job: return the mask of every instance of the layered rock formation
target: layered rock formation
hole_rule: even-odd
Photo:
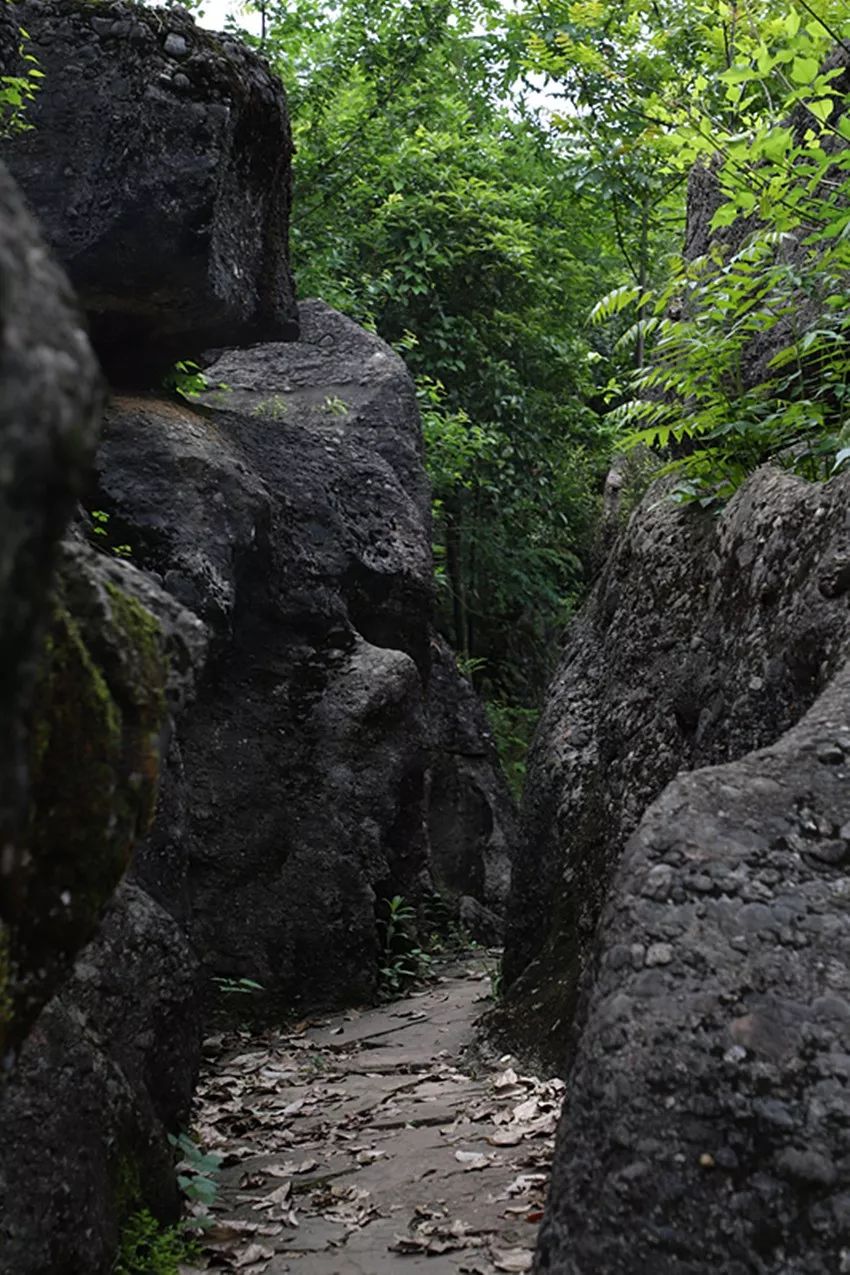
[[[113,390],[93,476],[83,485],[97,414],[97,374],[66,286],[38,243],[10,185],[0,193],[1,434],[11,465],[0,476],[0,615],[4,656],[0,704],[17,722],[12,747],[0,759],[3,861],[0,1009],[4,1047],[22,1046],[0,1096],[0,1275],[109,1271],[124,1220],[142,1204],[174,1217],[178,1203],[167,1133],[185,1126],[199,1048],[199,1012],[214,974],[262,982],[270,1011],[362,999],[375,993],[381,948],[376,913],[392,894],[424,905],[444,876],[454,906],[477,907],[492,929],[506,894],[511,814],[481,716],[447,654],[426,704],[432,652],[430,514],[414,388],[402,362],[381,341],[316,301],[294,308],[285,249],[291,150],[282,93],[259,59],[169,10],[35,0],[16,9],[46,75],[29,132],[3,142],[13,166],[78,289]],[[273,342],[207,356],[208,392],[193,405],[162,397],[157,380],[171,358],[259,339]],[[469,863],[445,818],[429,818],[429,794],[448,790],[467,818]],[[15,43],[2,23],[3,70],[15,70]],[[84,504],[60,549],[55,545],[81,492]]]

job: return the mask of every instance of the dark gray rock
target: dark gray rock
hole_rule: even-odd
[[[0,721],[4,722],[0,744],[0,978],[0,1058],[22,1038],[31,1016],[23,1013],[16,1024],[10,1023],[11,1001],[8,929],[20,914],[21,898],[30,869],[22,839],[27,797],[28,718],[41,630],[48,608],[48,592],[57,543],[72,511],[95,441],[100,395],[98,372],[68,283],[49,255],[7,172],[0,166],[0,498]]]
[[[291,338],[298,330],[287,256],[291,142],[283,89],[261,60],[242,46],[200,29],[177,6],[165,12],[121,1],[95,5],[82,0],[26,0],[15,8],[45,78],[27,116],[34,128],[4,141],[4,155],[78,293],[89,318],[94,346],[113,383],[153,386],[175,360],[195,357],[208,345]],[[15,71],[15,58],[7,58],[0,70]]]
[[[516,809],[501,768],[484,708],[469,681],[461,675],[450,647],[440,638],[434,638],[427,707],[430,742],[430,768],[428,823],[433,877],[443,897],[454,900],[463,913],[462,920],[473,936],[487,942],[498,941],[500,923],[507,899],[516,833]]]
[[[179,927],[143,890],[124,884],[111,903],[95,940],[82,953],[70,982],[43,1011],[28,1038],[0,1104],[0,1275],[83,1275],[100,1275],[111,1270],[121,1228],[128,1215],[143,1205],[164,1219],[177,1217],[179,1209],[173,1161],[165,1130],[185,1127],[199,1051],[195,959]]]
[[[192,937],[209,971],[233,977],[251,976],[289,1004],[363,998],[375,989],[378,967],[377,904],[397,893],[413,901],[430,891],[425,811],[427,754],[422,689],[428,673],[431,602],[430,511],[414,389],[402,362],[379,340],[317,302],[301,305],[302,341],[226,353],[208,371],[212,389],[197,411],[142,398],[113,402],[99,459],[100,504],[110,512],[110,530],[132,546],[133,558],[209,625],[213,638],[211,659],[195,705],[181,720],[178,732],[184,791],[181,838],[189,853],[188,889]],[[136,867],[145,883],[176,870],[180,853],[165,813]],[[169,800],[177,813],[180,793],[172,790]]]
[[[568,1033],[598,919],[623,847],[650,803],[679,771],[737,758],[778,738],[801,717],[848,654],[847,566],[850,556],[849,478],[841,477],[817,486],[767,467],[753,475],[719,517],[669,502],[660,488],[652,488],[619,541],[584,610],[568,629],[562,662],[552,686],[531,753],[521,835],[508,918],[505,971],[510,988],[502,1016],[511,1032],[561,1070],[568,1063]]]
[[[40,658],[31,710],[30,811],[25,830],[28,870],[22,875],[10,929],[15,1019],[29,1029],[18,1060],[0,1095],[0,1271],[3,1275],[108,1272],[126,1216],[145,1205],[162,1217],[175,1217],[179,1206],[167,1131],[185,1126],[198,1054],[197,963],[179,923],[139,886],[125,881],[113,894],[135,851],[137,881],[152,881],[162,894],[174,887],[174,868],[153,833],[144,845],[136,847],[151,825],[173,720],[190,701],[207,649],[204,624],[134,565],[94,550],[75,530],[61,546],[51,597],[51,618]],[[170,909],[179,915],[184,902],[176,892]],[[59,991],[37,1016],[48,994]]]
[[[584,1026],[569,1081],[535,1270],[563,1275],[635,1275],[699,1275],[708,1270],[738,1275],[829,1275],[847,1269],[850,1240],[847,1175],[850,1168],[850,965],[848,785],[850,781],[850,671],[846,663],[803,720],[769,747],[724,765],[677,777],[645,815],[615,875],[590,964]],[[827,490],[808,489],[810,513],[822,502],[822,526],[846,489],[843,482]],[[765,493],[766,476],[760,474],[750,487]],[[824,604],[809,615],[816,626]]]
[[[50,600],[50,622],[42,642],[30,712],[28,760],[29,813],[20,833],[26,852],[13,895],[8,900],[9,950],[15,973],[11,989],[16,1024],[27,1026],[69,972],[76,952],[93,937],[102,911],[128,865],[134,845],[151,825],[172,713],[179,710],[191,692],[195,667],[202,660],[206,642],[202,624],[130,564],[116,561],[71,538],[62,547]]]

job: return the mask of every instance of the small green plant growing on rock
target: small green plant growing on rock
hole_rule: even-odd
[[[27,51],[25,41],[30,38],[24,28],[18,28],[21,41],[18,50],[19,57],[24,64],[23,71],[21,75],[0,75],[0,139],[9,137],[17,133],[30,130],[34,127],[27,119],[27,111],[40,87],[39,81],[44,78],[44,73],[40,70],[36,56]]]
[[[289,412],[289,404],[284,395],[278,394],[262,399],[251,411],[251,415],[258,416],[264,416],[279,420],[285,419]]]
[[[176,1275],[184,1264],[197,1260],[200,1256],[196,1244],[178,1227],[163,1228],[149,1210],[141,1209],[131,1215],[124,1226],[119,1254],[114,1269],[114,1275]]]
[[[186,1132],[175,1135],[169,1135],[169,1142],[180,1157],[177,1166],[177,1181],[181,1191],[188,1201],[200,1205],[205,1209],[210,1209],[218,1193],[218,1183],[214,1177],[221,1165],[222,1157],[214,1153],[205,1153]],[[192,1225],[203,1225],[205,1218],[196,1216],[192,1221]]]
[[[191,360],[178,360],[165,378],[165,387],[187,400],[191,401],[201,395],[208,387],[208,381],[198,364]]]
[[[263,985],[249,978],[241,978],[237,979],[219,976],[214,976],[212,982],[220,993],[227,996],[236,995],[250,995],[264,990]]]
[[[329,415],[342,416],[347,415],[349,410],[349,406],[344,400],[337,396],[332,395],[325,398],[323,404],[323,411]]]
[[[503,971],[501,957],[495,964],[486,966],[486,971],[490,981],[490,996],[493,1001],[497,1002],[501,999],[504,988]]]
[[[163,380],[163,387],[192,404],[203,395],[215,390],[217,405],[224,401],[223,396],[229,393],[231,387],[223,382],[212,385],[200,366],[192,360],[178,360]]]
[[[128,558],[132,556],[132,546],[125,543],[110,545],[106,543],[110,536],[110,530],[109,526],[110,516],[105,510],[90,510],[89,514],[91,535],[100,540],[96,540],[100,547],[108,550],[117,557]]]
[[[387,998],[398,995],[411,983],[425,974],[430,966],[431,956],[420,947],[415,931],[416,911],[402,896],[397,895],[383,901],[387,914],[385,918],[379,919],[378,924],[383,932],[383,937],[379,971],[381,994]]]

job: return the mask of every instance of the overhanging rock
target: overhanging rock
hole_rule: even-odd
[[[94,345],[109,378],[116,384],[155,385],[175,360],[196,357],[207,347],[296,337],[297,319],[287,250],[292,145],[283,89],[261,60],[238,43],[197,28],[190,17],[175,7],[155,9],[123,2],[30,0],[15,6],[15,19],[28,34],[27,44],[45,78],[26,115],[31,128],[4,141],[4,156],[87,312]],[[16,56],[7,55],[0,71],[18,71]]]

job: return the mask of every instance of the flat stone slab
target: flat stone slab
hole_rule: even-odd
[[[563,1091],[563,1082],[518,1075],[506,1059],[484,1075],[473,1075],[463,1059],[477,1018],[486,1006],[488,986],[480,957],[473,966],[454,972],[423,992],[386,1006],[338,1016],[287,1035],[219,1038],[209,1043],[210,1060],[199,1087],[195,1135],[205,1148],[224,1156],[214,1225],[202,1239],[208,1270],[325,1275],[377,1275],[426,1269],[434,1275],[496,1275],[497,1271],[530,1271]]]

